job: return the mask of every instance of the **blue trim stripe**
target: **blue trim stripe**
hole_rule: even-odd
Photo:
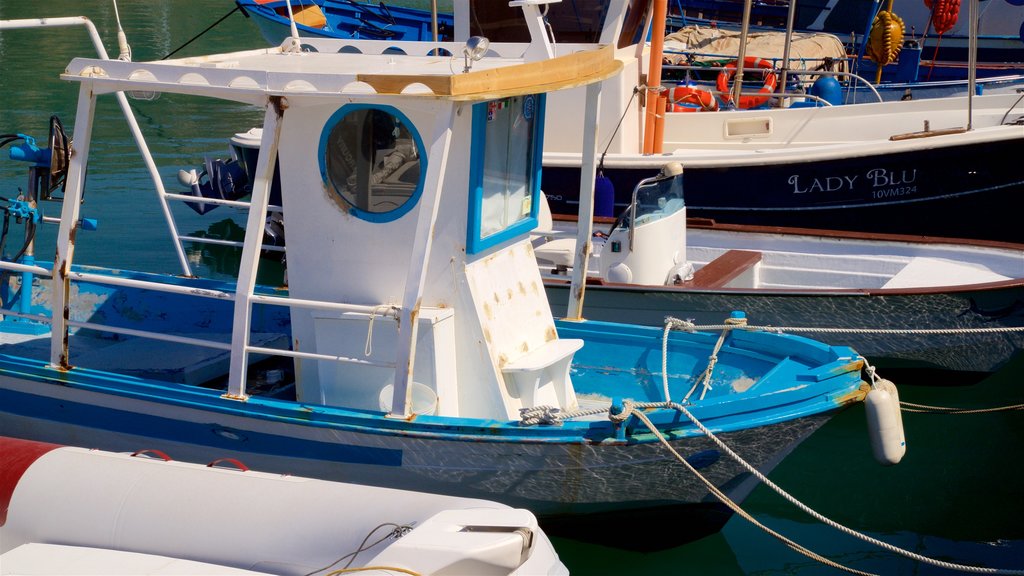
[[[542,167],[543,140],[546,94],[524,96],[534,99],[535,105],[533,124],[533,146],[531,152],[531,160],[534,172],[531,184],[531,207],[530,216],[500,231],[485,237],[481,237],[481,208],[483,192],[483,167],[486,155],[486,142],[487,110],[489,102],[475,104],[472,109],[472,137],[469,184],[470,201],[467,226],[467,252],[472,255],[518,239],[537,227],[538,221]]]
[[[3,412],[58,422],[63,424],[103,430],[110,433],[152,437],[157,442],[163,441],[196,445],[224,452],[237,451],[274,456],[305,458],[342,463],[375,465],[397,467],[402,466],[402,450],[374,448],[296,438],[246,430],[242,431],[222,426],[214,422],[198,423],[62,400],[31,394],[26,394],[0,389],[0,405],[4,406]]]

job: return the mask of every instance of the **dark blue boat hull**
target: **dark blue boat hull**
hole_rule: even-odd
[[[809,162],[763,165],[739,165],[713,168],[687,167],[684,158],[684,191],[689,216],[709,218],[726,223],[847,230],[876,233],[893,233],[1024,242],[1019,213],[1009,207],[1017,206],[1024,192],[1024,134],[1016,139],[907,152]],[[575,214],[579,177],[578,167],[544,167],[542,188],[547,192],[553,213]],[[650,168],[615,169],[605,166],[603,173],[614,183],[616,212],[626,208],[635,183],[654,174],[666,160],[657,157]]]

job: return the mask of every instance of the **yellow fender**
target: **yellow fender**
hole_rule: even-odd
[[[901,18],[890,11],[884,10],[878,13],[873,22],[868,41],[866,54],[881,67],[891,63],[896,60],[902,46],[904,33],[904,24]]]

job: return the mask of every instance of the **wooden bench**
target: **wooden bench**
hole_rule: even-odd
[[[693,288],[707,288],[711,289],[724,287],[745,272],[749,270],[762,260],[762,253],[758,251],[730,250],[713,260],[695,272],[691,280],[684,282],[681,286]]]

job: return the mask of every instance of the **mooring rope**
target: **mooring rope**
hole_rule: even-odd
[[[952,415],[967,414],[977,414],[1024,410],[1024,404],[1018,404],[999,407],[974,409],[934,406],[900,401],[901,411],[912,413],[939,414],[948,414]]]
[[[1024,332],[1024,326],[1012,327],[953,328],[919,329],[851,328],[825,327],[795,327],[764,325],[747,325],[746,329],[774,332],[839,333],[889,335],[944,335]],[[727,324],[698,325],[690,321],[670,317],[666,317],[665,322],[671,321],[682,329],[689,331],[710,331],[721,330],[731,327]]]
[[[680,462],[702,482],[708,490],[735,513],[773,537],[779,540],[791,549],[805,556],[821,563],[845,572],[865,576],[874,576],[873,573],[856,570],[838,563],[803,546],[760,522],[729,497],[702,474],[680,454],[671,445],[644,413],[634,411],[631,407],[620,414],[625,418],[632,415],[645,424],[654,434],[657,438],[676,458]]]
[[[770,480],[735,452],[697,419],[685,406],[671,402],[671,407],[685,415],[699,430],[734,460],[764,484],[798,508],[819,521],[853,537],[916,561],[948,569],[975,573],[1024,575],[1024,570],[1003,570],[957,564],[933,559],[895,546],[844,526],[830,519],[801,502]],[[647,418],[632,410],[623,409],[623,413],[631,412],[647,425],[650,431],[665,443],[662,433]],[[667,353],[668,341],[667,333],[662,342],[663,367],[662,376],[665,385],[667,388]],[[871,378],[875,378],[874,370],[871,366]],[[677,458],[684,460],[673,450]],[[667,317],[666,322],[671,321]]]
[[[788,327],[744,325],[746,329],[773,332],[843,333],[869,334],[936,335],[1024,332],[1024,326],[1015,327],[925,329],[888,329],[864,328],[793,327]],[[934,406],[923,405],[900,401],[901,410],[910,413],[937,413],[953,415],[991,413],[1009,411],[1024,410],[1024,404],[1019,404],[988,408],[974,409]],[[669,316],[665,318],[666,334],[670,327],[690,332],[722,330],[724,335],[726,331],[736,328],[737,324],[728,320],[724,324],[710,325],[698,325],[688,320],[683,320]],[[872,374],[875,368],[865,362],[867,371]]]
[[[216,21],[201,32],[197,34],[180,46],[161,58],[161,60],[165,60],[178,52],[205,34],[225,20],[235,12],[241,10],[243,15],[248,19],[248,15],[244,9],[242,9],[240,5],[236,4],[235,8],[234,8],[225,14]]]
[[[934,559],[893,545],[847,527],[825,516],[801,502],[769,479],[733,450],[706,427],[683,404],[669,401],[640,403],[624,400],[620,412],[608,407],[564,412],[555,407],[545,406],[520,410],[522,425],[539,424],[559,424],[564,420],[576,417],[594,415],[608,412],[611,422],[624,423],[631,416],[642,422],[654,436],[724,504],[743,518],[779,540],[798,553],[837,569],[854,574],[867,575],[872,574],[841,565],[806,548],[763,524],[751,516],[706,478],[672,447],[666,438],[641,410],[651,408],[670,408],[682,413],[707,437],[712,441],[726,454],[766,486],[811,517],[845,534],[911,560],[947,569],[978,574],[1024,576],[1024,570],[990,568],[958,564]],[[667,353],[669,329],[663,331],[662,346],[662,368],[663,390],[668,391]],[[665,325],[687,330],[698,328],[691,322],[666,316]],[[874,368],[864,359],[867,371],[873,381],[877,378]],[[732,330],[738,326],[734,323],[719,325],[720,330]]]

